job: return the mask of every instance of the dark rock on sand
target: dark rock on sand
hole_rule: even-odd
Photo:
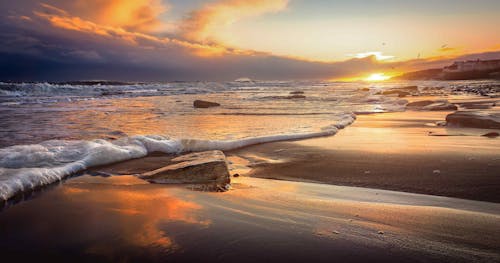
[[[196,100],[193,102],[193,106],[196,108],[207,108],[220,106],[220,104],[219,103],[206,101],[200,100]]]
[[[482,136],[490,138],[495,138],[499,136],[500,136],[500,134],[497,132],[490,132],[488,133],[482,135]]]
[[[180,156],[171,160],[174,164],[169,165],[156,170],[144,173],[139,175],[139,178],[146,180],[152,183],[171,184],[214,184],[213,190],[217,190],[221,188],[227,188],[226,185],[230,183],[230,176],[229,171],[224,153],[220,151],[208,151],[204,152],[199,152]]]
[[[302,91],[293,91],[288,94],[294,95],[303,94],[305,93]]]
[[[500,129],[500,113],[489,112],[467,111],[458,111],[447,115],[446,119],[447,123],[447,126],[451,126],[470,127],[475,128],[496,129]]]

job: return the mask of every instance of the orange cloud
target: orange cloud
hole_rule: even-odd
[[[139,32],[155,32],[160,30],[164,27],[164,23],[160,20],[159,16],[169,10],[169,7],[160,0],[145,0],[141,1],[133,0],[78,0],[74,1],[68,1],[61,3],[61,7],[65,10],[45,4],[42,4],[43,7],[56,9],[73,14],[85,20],[91,21],[97,24],[120,28],[127,30]]]
[[[205,5],[200,9],[192,12],[183,22],[180,27],[183,36],[188,39],[201,42],[213,42],[213,39],[217,32],[217,31],[226,26],[245,18],[257,16],[267,13],[280,11],[286,8],[289,0],[221,0],[214,3],[210,3]]]
[[[46,4],[42,4],[43,10],[33,12],[37,17],[46,20],[54,27],[101,36],[124,42],[135,46],[147,49],[156,48],[167,48],[172,46],[172,45],[186,49],[195,55],[205,57],[218,56],[226,54],[246,55],[253,54],[253,51],[240,50],[236,49],[229,49],[223,46],[214,44],[208,45],[163,37],[159,37],[145,33],[136,32],[127,30],[121,27],[116,27],[98,24],[81,18],[76,16],[72,16],[64,10]]]

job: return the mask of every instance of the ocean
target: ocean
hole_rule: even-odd
[[[333,135],[355,121],[356,115],[387,112],[404,111],[407,100],[394,95],[388,96],[380,94],[385,90],[407,86],[418,86],[419,91],[446,96],[452,93],[456,87],[480,87],[499,83],[492,81],[468,81],[454,82],[432,81],[409,81],[372,83],[360,82],[290,81],[255,81],[247,80],[230,82],[187,82],[141,83],[106,82],[97,81],[62,83],[0,83],[0,199],[6,200],[20,192],[28,191],[61,180],[65,177],[88,168],[143,157],[153,152],[176,153],[217,149],[229,150],[259,143]],[[220,103],[220,107],[201,109],[193,107],[193,101],[198,99]]]

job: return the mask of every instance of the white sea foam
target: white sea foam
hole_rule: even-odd
[[[143,157],[152,152],[177,153],[210,150],[230,150],[256,144],[278,141],[292,140],[334,135],[337,131],[351,124],[355,119],[355,114],[347,114],[342,116],[338,122],[315,132],[263,136],[246,138],[234,140],[210,140],[188,139],[174,139],[163,136],[138,136],[126,137],[113,141],[99,139],[88,141],[53,140],[31,145],[18,145],[0,149],[0,199],[6,200],[21,192],[29,191],[59,181],[65,177],[88,168]]]

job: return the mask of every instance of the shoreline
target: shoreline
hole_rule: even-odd
[[[448,112],[407,112],[385,113],[370,115],[360,115],[354,124],[332,137],[307,139],[293,142],[279,142],[252,146],[228,152],[229,159],[234,158],[237,166],[252,166],[246,171],[248,176],[263,178],[372,188],[452,197],[500,203],[500,178],[496,173],[500,168],[500,154],[496,149],[500,148],[500,141],[479,136],[491,130],[441,127],[428,125],[444,119]],[[465,133],[468,137],[460,136],[429,136],[428,132],[448,134]]]

